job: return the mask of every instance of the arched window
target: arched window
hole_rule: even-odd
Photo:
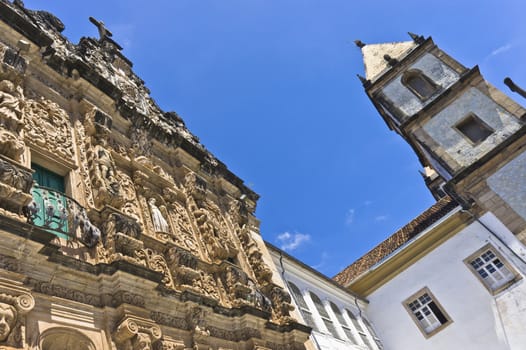
[[[330,306],[342,328],[347,338],[351,341],[356,344],[357,340],[355,336],[352,332],[352,331],[347,322],[344,318],[339,308],[332,302],[330,302]]]
[[[362,319],[370,334],[373,338],[380,349],[383,349],[383,346],[376,332],[370,323],[366,318],[362,318]]]
[[[312,313],[309,309],[308,305],[307,305],[299,288],[295,284],[288,282],[289,287],[294,298],[299,307],[301,315],[308,326],[314,330],[319,331],[315,323],[313,318]]]
[[[370,347],[371,343],[369,338],[368,340],[367,334],[360,323],[356,317],[350,310],[346,309],[345,310],[354,327],[362,339],[362,340],[366,345]]]
[[[86,336],[80,332],[73,329],[65,328],[59,327],[61,328],[52,328],[45,331],[41,334],[39,343],[40,343],[40,350],[68,350],[72,349],[79,350],[96,350],[96,349],[92,341]]]
[[[409,70],[404,73],[402,79],[402,83],[410,90],[422,100],[426,100],[437,91],[438,87],[433,81],[419,70]]]
[[[340,338],[334,326],[333,322],[330,318],[330,317],[321,300],[317,295],[312,292],[310,292],[310,294],[311,298],[315,305],[317,310],[321,317],[325,325],[328,330],[334,337],[339,338]]]

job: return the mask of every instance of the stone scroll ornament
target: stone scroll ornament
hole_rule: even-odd
[[[23,348],[25,345],[25,326],[25,315],[32,310],[35,304],[34,298],[29,294],[13,295],[2,293],[0,296],[0,345],[5,345],[19,348]]]
[[[159,340],[161,338],[162,334],[160,327],[151,321],[137,317],[129,316],[121,322],[114,333],[114,337],[118,350],[153,350],[152,344]]]

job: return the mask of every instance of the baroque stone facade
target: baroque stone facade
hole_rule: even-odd
[[[254,215],[258,195],[249,189],[202,145],[176,113],[162,111],[151,97],[142,80],[133,73],[132,66],[102,22],[89,18],[99,29],[100,38],[81,38],[78,44],[71,43],[61,34],[65,25],[49,12],[26,9],[21,0],[0,0],[0,236],[4,243],[0,249],[0,347],[27,349],[66,349],[72,343],[79,349],[303,349],[310,330],[291,318],[291,300],[280,279],[264,261],[268,253],[259,235],[258,221]]]

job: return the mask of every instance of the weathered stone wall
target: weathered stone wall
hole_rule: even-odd
[[[488,152],[519,129],[521,125],[518,119],[476,88],[472,87],[460,95],[451,103],[425,123],[423,129],[447,154],[457,162],[460,167],[468,166]],[[474,114],[495,131],[487,138],[478,144],[474,145],[459,131],[455,127],[459,122],[471,114]]]
[[[503,199],[506,203],[512,207],[515,212],[519,214],[525,221],[526,219],[526,153],[522,153],[505,165],[495,173],[488,178],[487,182],[490,188]]]
[[[433,100],[433,97],[423,101],[408,89],[402,82],[402,78],[403,74],[399,74],[381,90],[389,102],[399,110],[403,114],[400,121],[402,122],[419,111]],[[415,69],[420,71],[432,80],[435,84],[439,86],[439,91],[446,89],[459,79],[459,74],[446,64],[431,53],[426,53],[406,69],[408,70]]]

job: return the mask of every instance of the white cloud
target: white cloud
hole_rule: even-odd
[[[374,220],[378,222],[380,221],[384,221],[387,220],[388,216],[386,215],[379,215],[375,217]]]
[[[329,258],[329,254],[325,251],[323,251],[320,258],[320,262],[318,264],[310,266],[314,269],[320,271],[326,264]]]
[[[355,214],[355,209],[352,208],[347,211],[345,221],[346,225],[350,226],[353,223]]]
[[[510,43],[503,45],[496,49],[491,52],[490,56],[495,56],[505,52],[511,49],[512,47],[511,43]]]
[[[303,243],[310,241],[310,234],[294,233],[292,234],[288,232],[285,232],[278,235],[276,239],[280,244],[280,248],[285,251],[291,251],[296,249]]]

